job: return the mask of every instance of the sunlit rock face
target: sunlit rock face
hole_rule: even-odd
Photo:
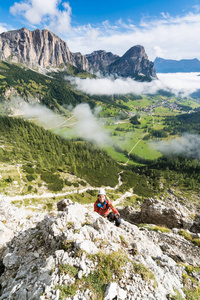
[[[147,55],[143,46],[138,45],[131,48],[121,57],[119,56],[103,50],[95,51],[85,56],[78,52],[73,54],[69,49],[67,43],[58,37],[58,36],[46,29],[30,31],[25,28],[18,30],[5,32],[0,35],[0,59],[16,63],[20,63],[32,68],[42,67],[46,69],[51,68],[60,68],[70,64],[79,69],[91,72],[91,73],[100,72],[106,75],[112,75],[116,76],[138,78],[142,80],[148,77],[149,79],[156,78],[156,73],[153,62],[149,61]]]
[[[156,73],[153,62],[149,61],[148,57],[143,46],[137,45],[138,46],[131,47],[123,56],[107,67],[107,71],[110,73],[114,73],[118,75],[119,76],[125,77],[129,77],[146,76],[154,78],[156,78]]]
[[[0,36],[0,60],[7,60],[24,64],[30,67],[35,67],[40,66],[45,68],[52,67],[59,67],[65,65],[69,63],[76,67],[84,70],[88,70],[88,62],[86,58],[79,53],[71,53],[66,43],[57,36],[48,30],[45,29],[41,30],[37,29],[33,31],[29,31],[26,27],[21,29],[2,33]]]
[[[95,51],[90,54],[87,54],[86,57],[88,60],[90,67],[91,70],[95,72],[96,71],[104,72],[107,67],[121,57],[117,56],[119,55],[115,55],[110,52],[107,52],[103,50],[98,50],[100,51]]]
[[[100,71],[104,74],[117,76],[124,77],[130,77],[135,78],[140,77],[140,79],[147,77],[152,78],[152,79],[157,78],[156,73],[153,62],[149,61],[148,57],[143,46],[138,45],[132,47],[121,57],[117,55],[112,54],[111,52],[107,52],[102,50],[98,51],[95,51],[90,54],[86,55],[89,63],[89,69],[94,72]]]

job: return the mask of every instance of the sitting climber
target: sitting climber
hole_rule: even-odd
[[[120,215],[116,208],[113,207],[110,201],[106,198],[106,194],[105,190],[101,188],[98,193],[98,197],[96,202],[94,204],[94,211],[100,214],[101,216],[106,217],[107,217],[110,222],[115,221],[115,225],[120,227],[121,221]]]

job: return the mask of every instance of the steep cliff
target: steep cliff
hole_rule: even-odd
[[[107,67],[108,66],[112,63],[116,61],[119,57],[118,55],[115,55],[110,52],[107,52],[103,50],[98,50],[100,51],[95,51],[90,54],[87,54],[86,57],[88,60],[90,67],[93,71],[99,71],[104,72]]]
[[[46,29],[30,31],[25,28],[18,30],[5,32],[0,35],[0,60],[6,60],[12,62],[21,63],[31,68],[40,66],[44,68],[54,67],[53,68],[63,67],[69,64],[73,65],[79,69],[92,72],[96,72],[100,71],[104,74],[112,74],[124,77],[131,77],[135,78],[139,76],[152,78],[156,78],[156,73],[153,62],[149,61],[143,46],[135,46],[129,49],[122,57],[102,50],[92,52],[92,53],[85,56],[79,52],[75,53],[70,52],[66,42],[65,42],[53,33]]]
[[[5,32],[0,35],[0,59],[24,64],[30,67],[34,67],[41,66],[45,68],[52,67],[58,67],[69,63],[76,67],[84,70],[88,70],[88,62],[86,58],[79,53],[71,53],[66,43],[57,36],[51,32],[45,29],[41,31],[38,29],[31,31],[25,28],[21,28],[23,29]]]
[[[123,56],[107,67],[107,71],[112,74],[114,73],[118,75],[118,76],[127,77],[136,77],[139,75],[156,78],[156,73],[153,62],[149,61],[148,57],[143,46],[137,45],[138,46],[131,47]]]

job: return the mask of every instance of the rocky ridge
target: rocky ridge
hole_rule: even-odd
[[[156,73],[153,62],[149,61],[148,57],[143,46],[137,45],[138,46],[131,47],[123,56],[112,63],[107,67],[107,71],[112,74],[117,74],[118,76],[125,77],[130,77],[145,76],[151,78],[151,77],[156,78]]]
[[[143,46],[138,45],[131,48],[121,57],[112,53],[101,50],[92,52],[92,53],[85,56],[80,53],[72,53],[69,49],[66,42],[65,42],[56,35],[48,30],[45,29],[41,30],[37,29],[33,31],[29,31],[26,27],[18,30],[10,31],[0,34],[0,60],[5,60],[26,65],[30,68],[36,68],[41,67],[46,69],[53,68],[66,68],[70,64],[82,70],[92,72],[100,72],[104,74],[126,77],[130,77],[145,76],[151,78],[157,78],[153,62],[149,61]]]
[[[127,299],[128,300],[139,299],[157,300],[168,299],[178,292],[184,298],[184,281],[183,281],[183,274],[187,274],[186,265],[199,266],[200,263],[200,252],[198,247],[184,244],[184,238],[179,236],[179,243],[172,238],[177,238],[177,229],[172,230],[167,236],[163,234],[162,239],[158,232],[150,231],[145,228],[140,228],[124,220],[120,228],[115,227],[114,225],[89,209],[77,203],[73,203],[68,199],[62,200],[57,206],[61,211],[53,210],[50,214],[30,211],[10,205],[2,198],[0,204],[1,247],[0,248],[0,299],[59,299],[61,296],[68,300],[73,299],[74,300],[100,299],[111,300],[111,299]],[[112,272],[107,282],[101,288],[99,292],[99,286],[93,283],[95,277],[99,285],[98,277],[104,278],[107,271],[109,275],[110,268]],[[198,272],[192,272],[196,281],[200,279],[200,274]],[[177,263],[176,256],[178,254],[181,259],[182,264]],[[100,267],[103,263],[104,277],[102,277]],[[110,261],[108,270],[105,264],[108,259]]]
[[[99,71],[104,73],[107,67],[121,57],[117,56],[119,55],[115,55],[110,52],[107,52],[103,50],[98,50],[100,51],[95,51],[90,54],[87,54],[86,57],[88,61],[90,66],[90,70],[93,72],[97,72]]]
[[[30,32],[27,28],[23,28],[19,30],[10,31],[0,34],[0,60],[8,60],[12,62],[25,64],[30,67],[36,67],[40,66],[44,68],[55,67],[61,67],[69,63],[76,67],[84,70],[88,70],[88,62],[86,58],[79,53],[72,53],[69,49],[66,42],[63,41],[57,36],[48,30],[44,29],[40,31],[39,29]]]

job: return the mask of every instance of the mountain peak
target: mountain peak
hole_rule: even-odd
[[[56,35],[47,29],[40,30],[38,28],[32,31],[29,30],[24,27],[22,29],[6,32],[0,34],[0,59],[23,64],[31,68],[34,68],[40,66],[44,68],[50,68],[48,67],[56,68],[68,66],[68,63],[78,68],[86,71],[97,72],[99,71],[104,73],[115,74],[119,76],[135,78],[139,74],[149,77],[153,77],[156,78],[156,75],[153,63],[149,61],[143,46],[137,45],[132,47],[121,57],[115,54],[101,50],[93,51],[92,53],[85,56],[78,52],[74,53],[70,52],[66,42]]]
[[[156,73],[153,62],[152,62],[148,60],[148,56],[146,55],[144,47],[140,45],[137,45],[132,47],[120,58],[108,67],[109,74],[110,73],[114,73],[118,75],[118,76],[127,77],[132,77],[136,78],[141,75],[147,77],[147,79],[153,78],[157,78]]]
[[[147,55],[146,55],[144,47],[140,45],[138,45],[131,47],[123,56],[124,58],[131,57],[139,57],[143,56],[147,57]]]

